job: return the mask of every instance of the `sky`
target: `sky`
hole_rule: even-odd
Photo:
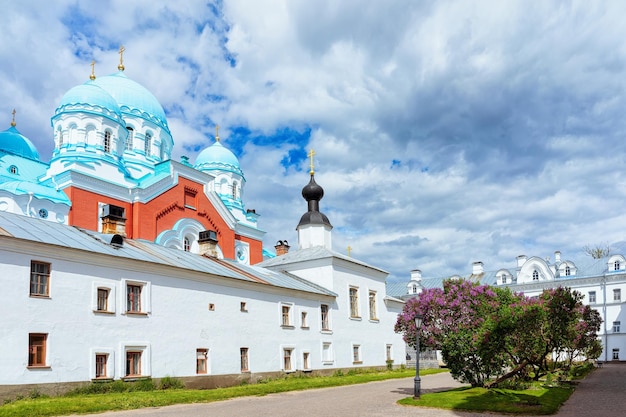
[[[626,214],[626,116],[626,1],[556,1],[270,0],[231,0],[223,2],[140,0],[65,1],[0,0],[0,131],[9,127],[14,108],[18,130],[35,144],[44,162],[49,160],[54,146],[50,120],[65,91],[88,80],[93,59],[97,77],[117,72],[119,45],[124,45],[125,74],[151,91],[164,107],[175,144],[173,160],[187,155],[192,163],[199,152],[213,143],[217,123],[222,144],[237,154],[246,179],[243,203],[260,214],[259,227],[267,232],[264,243],[270,250],[278,240],[287,240],[294,250],[297,246],[296,225],[308,207],[300,192],[309,180],[308,150],[315,149],[315,180],[326,192],[319,206],[333,225],[333,248],[389,272],[389,281],[409,280],[412,269],[420,269],[424,278],[470,274],[473,262],[481,261],[487,271],[514,267],[517,255],[551,257],[558,249],[567,260],[584,258],[583,247],[602,245],[624,254]]]

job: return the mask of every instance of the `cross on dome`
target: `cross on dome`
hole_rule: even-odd
[[[14,108],[12,112],[12,117],[11,126],[14,127],[16,126],[15,117],[16,111]]]
[[[313,158],[316,153],[315,152],[312,148],[308,154],[308,155],[310,159],[310,174],[313,175],[314,173],[314,160]]]
[[[123,64],[123,52],[125,51],[125,47],[122,45],[121,45],[118,52],[120,56],[120,62],[118,66],[118,70],[123,71],[124,71],[125,68]]]
[[[96,79],[95,72],[95,60],[92,60],[91,64],[91,71],[90,80],[94,80]]]
[[[219,134],[219,124],[216,124],[216,137],[215,135],[216,142],[219,142],[220,141]]]

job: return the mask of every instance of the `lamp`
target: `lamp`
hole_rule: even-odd
[[[416,328],[416,375],[414,379],[414,399],[419,399],[421,391],[421,380],[419,374],[420,345],[420,332],[423,320],[423,316],[418,314],[414,317]]]

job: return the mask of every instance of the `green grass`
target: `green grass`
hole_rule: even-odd
[[[363,373],[356,370],[325,377],[295,376],[288,376],[284,378],[267,380],[258,383],[210,390],[196,390],[178,389],[126,392],[112,392],[104,394],[75,394],[57,397],[31,396],[37,398],[26,398],[10,402],[0,407],[0,417],[30,417],[59,416],[73,414],[85,414],[134,409],[149,407],[159,407],[176,404],[208,402],[218,401],[241,396],[261,396],[273,393],[357,384],[413,376],[416,371],[409,369],[391,371]],[[426,375],[446,371],[434,369],[420,371],[420,375]]]
[[[443,392],[422,394],[420,400],[415,400],[411,397],[399,401],[400,404],[407,405],[467,411],[474,411],[515,414],[524,414],[543,415],[555,413],[559,408],[569,397],[574,390],[572,386],[565,385],[561,386],[546,386],[540,385],[524,390],[496,389],[474,388],[465,387]]]

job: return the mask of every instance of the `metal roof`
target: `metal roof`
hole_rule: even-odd
[[[125,239],[122,246],[111,245],[111,239],[113,235],[99,233],[40,219],[0,211],[0,235],[10,236],[19,239],[67,248],[136,261],[165,265],[180,269],[215,275],[227,278],[277,287],[330,296],[337,296],[333,292],[292,274],[288,274],[259,267],[240,264],[231,260],[218,260],[173,248],[169,248],[144,240]]]

